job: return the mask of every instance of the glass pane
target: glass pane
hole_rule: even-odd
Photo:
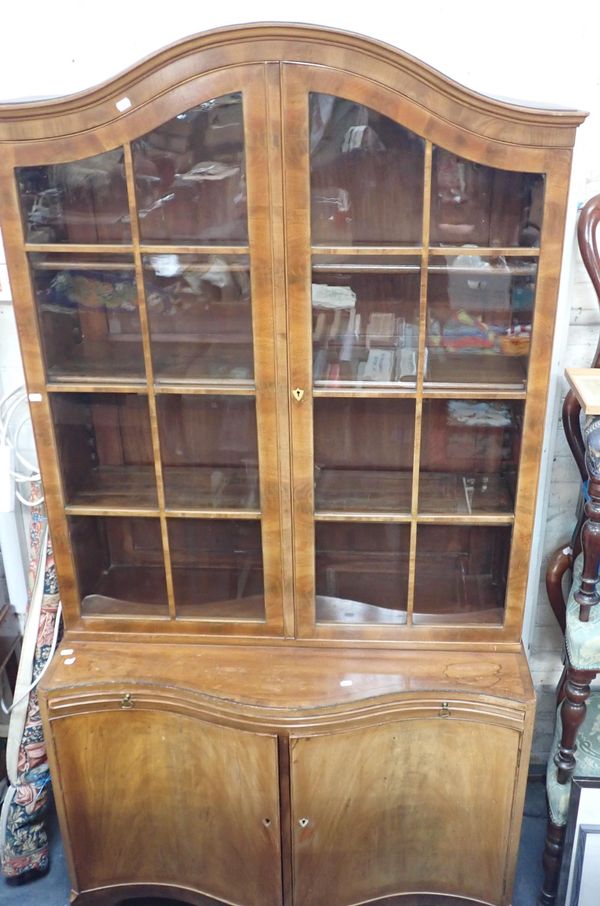
[[[261,526],[259,520],[199,519],[169,519],[168,526],[177,616],[181,618],[198,618],[216,620],[265,620]]]
[[[247,256],[210,256],[151,255],[144,257],[144,272],[155,375],[158,380],[184,382],[206,380],[251,385],[253,376],[252,318],[249,261]]]
[[[344,523],[316,523],[315,532],[316,562],[316,622],[401,624],[406,622],[406,611],[410,526],[402,524]]]
[[[426,386],[450,387],[459,385],[506,389],[524,389],[526,385],[535,295],[537,268],[537,259],[514,257],[481,257],[466,249],[463,255],[431,258],[428,283],[428,318]]]
[[[235,93],[207,101],[183,113],[132,143],[135,180],[142,241],[166,243],[188,242],[198,244],[248,241],[242,94]]]
[[[89,381],[145,379],[145,372],[133,259],[128,256],[119,256],[107,261],[106,256],[88,255],[69,256],[36,254],[29,256],[47,373],[49,381],[85,380]]]
[[[168,395],[157,397],[158,417],[165,488],[166,506],[174,508],[257,509],[259,504],[257,431],[255,399],[245,397]]]
[[[394,399],[316,398],[314,402],[315,500],[318,511],[357,512],[385,512],[410,513],[411,501],[415,403],[411,400]]]
[[[51,405],[65,498],[68,504],[114,507],[157,507],[157,501],[152,442],[147,398],[143,395],[127,394],[66,394],[51,394]]]
[[[22,167],[16,169],[23,221],[28,242],[43,243],[131,243],[130,219],[122,147],[81,160],[48,166]]]
[[[542,174],[521,173],[491,168],[462,158],[442,148],[434,147],[432,166],[431,243],[435,245],[461,245],[465,243],[491,247],[539,247],[542,224],[544,179]]]
[[[69,518],[69,528],[82,603],[82,615],[168,616],[168,604],[159,519],[146,518],[77,516]]]
[[[421,470],[419,486],[419,511],[424,512],[468,514],[486,512],[510,513],[514,510],[523,418],[524,404],[520,401],[494,401],[465,399],[461,400],[424,400],[422,419]]]
[[[312,308],[313,352],[313,378],[315,387],[401,384],[407,387],[415,387],[418,362],[418,341],[420,274],[419,259],[405,256],[367,256],[353,257],[317,255],[313,259]]]
[[[311,93],[309,106],[311,195],[312,201],[312,242],[316,243],[420,245],[422,238],[422,213],[424,158],[424,141],[389,118],[367,107],[347,99],[319,93]]]
[[[442,624],[486,623],[501,624],[503,620],[511,536],[511,526],[419,525],[417,535],[417,547],[413,622],[417,624],[430,623]]]

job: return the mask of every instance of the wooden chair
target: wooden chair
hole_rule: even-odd
[[[600,691],[591,694],[590,684],[600,672],[600,597],[597,580],[600,561],[600,342],[591,369],[574,369],[566,372],[571,386],[563,405],[563,429],[583,480],[583,489],[576,526],[570,544],[557,550],[548,564],[546,586],[551,605],[565,636],[565,666],[557,691],[557,720],[552,752],[546,772],[549,818],[543,862],[545,878],[538,902],[542,906],[554,904],[562,858],[572,776],[577,763],[578,774],[600,777]],[[597,228],[600,221],[600,194],[591,199],[582,209],[578,229],[579,248],[600,302],[600,257],[597,240]],[[573,573],[571,590],[566,603],[563,594],[563,580],[569,569]],[[585,425],[582,432],[581,412],[585,413]]]

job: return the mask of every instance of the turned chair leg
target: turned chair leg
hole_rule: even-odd
[[[543,858],[544,878],[542,889],[538,899],[538,906],[554,906],[557,891],[563,852],[566,827],[555,825],[550,817],[547,827],[547,833]]]
[[[597,671],[577,670],[567,665],[567,675],[564,687],[564,699],[561,706],[562,733],[558,751],[554,757],[554,762],[557,767],[557,778],[559,783],[566,784],[570,779],[574,771],[576,763],[575,755],[577,734],[585,718],[587,701],[590,695],[590,684],[596,675]]]

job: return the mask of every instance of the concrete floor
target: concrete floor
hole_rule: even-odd
[[[544,785],[539,779],[528,784],[513,903],[513,906],[534,906],[540,889],[542,880],[541,859],[544,842],[547,817]],[[0,905],[5,906],[68,906],[70,886],[68,880],[64,854],[56,820],[53,815],[49,829],[51,844],[51,865],[49,873],[45,876],[18,887],[9,886],[5,880],[0,880]],[[142,906],[143,901],[139,899],[138,903]]]

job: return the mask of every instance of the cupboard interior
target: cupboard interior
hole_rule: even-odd
[[[158,254],[143,256],[144,276],[154,374],[158,381],[186,382],[208,380],[251,384],[253,379],[253,338],[249,260],[247,255],[203,255]]]
[[[177,243],[248,242],[243,106],[241,93],[237,92],[212,99],[180,114],[133,142],[132,147],[137,204],[142,242]]]
[[[383,115],[349,99],[314,93],[309,100],[312,255],[311,295],[314,397],[314,459],[317,614],[319,621],[390,622],[422,621],[501,621],[505,589],[498,577],[498,563],[507,565],[519,459],[524,402],[500,396],[505,391],[525,392],[534,303],[544,181],[540,175],[495,170],[433,146],[429,237],[423,227],[426,161],[424,140]],[[264,619],[256,398],[254,394],[253,333],[242,96],[237,92],[206,101],[131,143],[136,198],[127,200],[123,149],[67,164],[18,170],[22,209],[30,242],[66,243],[64,252],[29,252],[49,382],[145,382],[144,349],[130,227],[130,202],[139,218],[145,305],[156,397],[157,435],[153,442],[147,399],[142,393],[52,393],[52,408],[66,502],[82,532],[94,533],[104,557],[96,578],[85,583],[88,613],[100,606],[93,596],[139,605],[120,585],[125,555],[112,538],[121,524],[139,533],[146,522],[164,573],[159,522],[124,516],[123,508],[159,511],[154,454],[160,451],[173,596],[176,614],[209,619]],[[430,577],[433,588],[452,587],[445,612],[427,591],[422,564],[429,547],[440,557]],[[123,255],[68,252],[73,242],[129,244]],[[442,524],[445,516],[506,516],[505,524],[472,526]],[[479,528],[496,553],[488,564],[480,557],[474,539]],[[416,531],[415,594],[408,596],[411,531]],[[164,608],[162,582],[142,595],[152,608]],[[106,507],[114,516],[85,515],[87,507]],[[473,399],[451,398],[452,388],[467,388]],[[410,527],[422,514],[440,523]],[[191,543],[198,544],[198,561],[190,559]],[[458,549],[443,540],[454,531]],[[372,587],[361,577],[376,570]],[[197,518],[210,510],[217,519]],[[418,483],[411,472],[418,461]]]
[[[161,394],[156,399],[166,506],[170,508],[231,509],[258,509],[260,503],[256,406],[254,398],[242,396]]]
[[[523,419],[524,404],[521,400],[447,399],[426,399],[423,400],[419,488],[419,512],[468,514],[475,513],[510,513],[514,511]]]
[[[169,612],[160,523],[159,519],[115,516],[72,516],[68,518],[70,536],[81,598],[81,611],[84,616],[105,615],[168,617]]]
[[[370,385],[398,383],[406,387],[415,387],[418,366],[420,263],[418,257],[387,258],[383,256],[363,256],[359,257],[315,255],[313,259],[312,294],[313,380],[316,388],[334,385]]]
[[[315,585],[317,622],[352,623],[381,623],[406,624],[407,593],[410,539],[410,526],[404,524],[317,522],[315,528]]]
[[[316,398],[314,402],[314,443],[315,499],[317,512],[330,510],[339,512],[364,511],[410,513],[411,505],[415,401],[402,399]]]
[[[424,152],[425,142],[405,127],[376,111],[349,99],[321,93],[311,93],[309,98],[311,221],[313,243],[325,243],[347,245],[377,243],[384,244],[419,245],[422,234]],[[385,192],[377,191],[385,186]]]
[[[169,549],[176,615],[183,619],[264,621],[264,587],[260,520],[174,518],[167,521]],[[160,520],[155,518],[112,516],[77,516],[69,516],[69,528],[82,602],[82,615],[147,616],[169,617],[169,609]]]
[[[94,156],[70,162],[45,166],[21,167],[16,169],[22,216],[27,243],[131,243],[130,217],[124,165],[124,150],[120,147]]]
[[[472,249],[465,249],[465,253],[451,256],[434,256],[429,260],[425,387],[438,387],[460,385],[523,390],[526,385],[533,316],[537,269],[537,259],[517,256],[480,256]]]
[[[360,623],[403,624],[407,622],[410,528],[407,524],[317,522],[315,534],[316,618],[319,623]],[[411,619],[414,624],[501,624],[503,619],[511,533],[510,525],[442,525],[418,524],[417,531],[414,603]]]
[[[427,524],[417,526],[415,586],[413,620],[414,624],[437,623],[482,623],[501,624],[503,620],[512,529],[510,525],[453,525]]]
[[[154,457],[147,396],[143,394],[125,393],[69,393],[51,393],[50,399],[65,501],[68,505],[118,507],[143,507],[156,508],[158,504],[155,476]]]
[[[544,191],[544,178],[542,174],[526,173],[494,168],[463,158],[445,149],[434,146],[432,156],[432,173],[430,239],[432,245],[472,245],[484,247],[539,247],[542,222]]]
[[[261,525],[259,519],[168,519],[168,529],[176,611],[180,618],[265,621],[264,583],[261,534]]]
[[[111,379],[124,381],[145,379],[145,371],[136,282],[132,256],[56,254],[34,253],[29,256],[47,375],[51,382],[78,380],[87,381]]]

